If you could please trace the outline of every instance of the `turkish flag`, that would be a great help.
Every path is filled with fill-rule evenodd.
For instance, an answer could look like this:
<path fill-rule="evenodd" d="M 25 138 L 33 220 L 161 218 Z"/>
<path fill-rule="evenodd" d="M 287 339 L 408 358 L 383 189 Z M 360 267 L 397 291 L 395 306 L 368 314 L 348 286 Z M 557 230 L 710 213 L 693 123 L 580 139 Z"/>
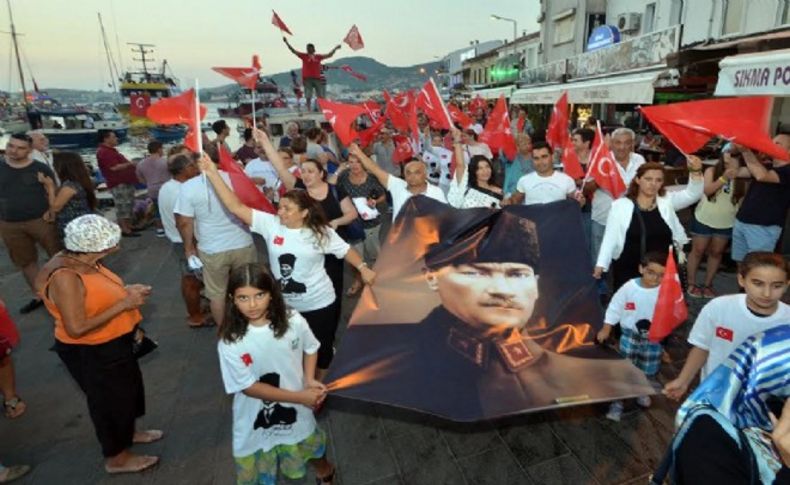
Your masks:
<path fill-rule="evenodd" d="M 385 113 L 392 123 L 393 126 L 398 130 L 407 131 L 410 129 L 409 122 L 409 116 L 410 92 L 400 93 L 393 98 L 389 94 L 386 90 L 382 93 L 386 102 L 385 109 Z"/>
<path fill-rule="evenodd" d="M 517 119 L 517 131 L 518 133 L 522 133 L 524 131 L 524 127 L 526 123 L 526 119 L 524 116 L 520 115 Z"/>
<path fill-rule="evenodd" d="M 734 331 L 728 328 L 720 326 L 717 326 L 715 330 L 715 337 L 723 339 L 732 342 L 734 338 Z"/>
<path fill-rule="evenodd" d="M 286 25 L 274 10 L 272 10 L 273 14 L 272 19 L 272 24 L 281 30 L 281 31 L 290 35 L 293 35 Z"/>
<path fill-rule="evenodd" d="M 572 140 L 570 136 L 566 136 L 562 150 L 561 157 L 561 161 L 563 165 L 563 171 L 569 176 L 574 179 L 579 179 L 583 178 L 585 174 L 577 154 L 574 148 Z"/>
<path fill-rule="evenodd" d="M 343 41 L 353 50 L 359 50 L 364 48 L 364 42 L 358 29 L 356 25 L 353 25 L 349 31 Z"/>
<path fill-rule="evenodd" d="M 683 291 L 678 274 L 673 252 L 670 247 L 665 268 L 665 272 L 659 288 L 659 292 L 647 339 L 656 344 L 672 333 L 673 330 L 688 318 L 688 310 L 684 298 Z"/>
<path fill-rule="evenodd" d="M 386 121 L 384 117 L 379 117 L 372 126 L 358 133 L 359 137 L 359 142 L 360 146 L 364 148 L 372 143 L 376 135 L 380 132 L 384 125 Z"/>
<path fill-rule="evenodd" d="M 145 117 L 148 109 L 151 104 L 149 94 L 145 93 L 141 94 L 130 94 L 130 101 L 129 114 L 133 116 L 141 117 Z"/>
<path fill-rule="evenodd" d="M 219 145 L 219 167 L 223 170 L 228 173 L 233 191 L 246 206 L 268 213 L 275 214 L 277 211 L 272 204 L 245 173 L 224 146 Z"/>
<path fill-rule="evenodd" d="M 676 103 L 657 106 L 640 107 L 640 110 L 655 128 L 663 134 L 684 153 L 689 154 L 700 150 L 713 136 L 720 136 L 730 141 L 769 155 L 775 159 L 788 160 L 790 156 L 785 150 L 773 143 L 770 134 L 770 117 L 774 98 L 767 96 L 754 96 L 752 97 L 714 99 Z"/>
<path fill-rule="evenodd" d="M 381 107 L 377 102 L 372 100 L 367 100 L 359 105 L 364 108 L 366 112 L 373 122 L 377 122 L 381 116 Z"/>
<path fill-rule="evenodd" d="M 619 198 L 625 192 L 627 188 L 617 167 L 617 163 L 609 148 L 605 143 L 599 122 L 597 127 L 596 136 L 596 142 L 590 157 L 590 161 L 588 167 L 587 178 L 593 179 L 600 188 L 610 193 L 614 199 Z"/>
<path fill-rule="evenodd" d="M 248 89 L 255 89 L 258 78 L 259 70 L 254 67 L 212 67 L 212 70 L 221 74 L 224 76 L 234 80 L 240 85 Z"/>
<path fill-rule="evenodd" d="M 332 126 L 334 131 L 338 138 L 344 145 L 348 145 L 358 137 L 358 133 L 352 126 L 357 118 L 366 112 L 364 108 L 357 105 L 346 104 L 333 102 L 325 99 L 319 98 L 318 103 L 326 119 Z"/>
<path fill-rule="evenodd" d="M 402 135 L 396 135 L 392 137 L 395 147 L 392 157 L 392 160 L 397 163 L 403 163 L 414 157 L 414 147 L 409 137 Z"/>
<path fill-rule="evenodd" d="M 546 142 L 556 150 L 564 146 L 565 138 L 568 137 L 568 107 L 567 92 L 564 92 L 553 107 L 551 117 L 546 132 Z"/>
<path fill-rule="evenodd" d="M 461 129 L 466 129 L 474 124 L 473 120 L 460 109 L 451 103 L 447 105 L 448 112 L 450 117 L 453 122 L 461 126 Z"/>
<path fill-rule="evenodd" d="M 416 104 L 425 114 L 429 119 L 435 121 L 438 126 L 443 129 L 449 129 L 452 125 L 452 121 L 432 77 L 424 85 L 418 94 L 416 100 Z"/>
<path fill-rule="evenodd" d="M 500 149 L 504 152 L 507 158 L 511 160 L 515 158 L 517 151 L 515 140 L 513 136 L 507 106 L 504 95 L 501 95 L 496 104 L 489 117 L 483 132 L 478 139 L 482 142 L 488 144 L 494 154 L 498 153 Z"/>
<path fill-rule="evenodd" d="M 358 72 L 354 71 L 349 65 L 342 65 L 341 64 L 340 69 L 346 72 L 357 79 L 361 80 L 362 81 L 367 81 L 367 76 Z"/>
<path fill-rule="evenodd" d="M 185 138 L 185 145 L 192 151 L 198 151 L 199 143 L 199 137 L 202 136 L 199 125 L 199 120 L 202 120 L 206 115 L 207 109 L 204 105 L 200 105 L 199 116 L 197 116 L 196 109 L 196 95 L 194 89 L 190 89 L 177 96 L 164 98 L 150 106 L 147 111 L 147 117 L 154 122 L 165 125 L 183 124 L 188 125 L 188 131 Z"/>
<path fill-rule="evenodd" d="M 485 110 L 487 106 L 486 101 L 478 95 L 469 102 L 469 110 L 474 114 L 478 110 Z"/>

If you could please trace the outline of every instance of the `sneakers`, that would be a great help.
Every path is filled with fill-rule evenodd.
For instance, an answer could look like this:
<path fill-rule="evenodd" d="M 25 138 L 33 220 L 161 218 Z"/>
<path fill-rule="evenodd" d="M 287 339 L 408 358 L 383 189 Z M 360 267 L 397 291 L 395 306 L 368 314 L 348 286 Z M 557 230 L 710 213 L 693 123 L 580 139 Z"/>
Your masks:
<path fill-rule="evenodd" d="M 637 405 L 643 408 L 648 408 L 651 406 L 652 402 L 650 396 L 641 396 L 636 399 Z"/>
<path fill-rule="evenodd" d="M 165 233 L 164 229 L 156 229 L 156 237 L 162 238 L 165 237 Z"/>
<path fill-rule="evenodd" d="M 696 285 L 689 285 L 688 291 L 687 292 L 690 297 L 695 298 L 703 298 L 703 289 L 700 287 Z"/>
<path fill-rule="evenodd" d="M 32 299 L 20 309 L 20 314 L 27 314 L 41 307 L 45 303 L 40 299 Z"/>
<path fill-rule="evenodd" d="M 620 422 L 623 412 L 624 407 L 622 401 L 616 401 L 612 402 L 606 415 L 606 418 L 615 422 Z"/>

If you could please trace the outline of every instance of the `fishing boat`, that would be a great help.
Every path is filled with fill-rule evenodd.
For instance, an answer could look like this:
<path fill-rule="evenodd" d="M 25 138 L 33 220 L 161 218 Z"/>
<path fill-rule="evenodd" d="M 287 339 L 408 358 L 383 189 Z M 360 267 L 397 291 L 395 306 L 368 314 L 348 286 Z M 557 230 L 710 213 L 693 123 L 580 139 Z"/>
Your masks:
<path fill-rule="evenodd" d="M 187 131 L 187 127 L 183 125 L 157 125 L 149 128 L 149 133 L 152 138 L 162 143 L 170 143 L 182 140 L 185 136 Z"/>
<path fill-rule="evenodd" d="M 151 64 L 156 61 L 152 57 L 154 44 L 129 43 L 135 47 L 131 50 L 140 57 L 134 58 L 140 65 L 138 69 L 127 71 L 120 80 L 119 92 L 121 98 L 118 108 L 121 113 L 127 117 L 132 128 L 143 127 L 149 128 L 155 125 L 146 115 L 147 107 L 159 100 L 180 94 L 178 80 L 170 71 L 167 61 L 163 61 L 159 71 L 151 70 Z"/>
<path fill-rule="evenodd" d="M 281 108 L 286 106 L 285 96 L 276 83 L 272 78 L 268 78 L 260 77 L 256 85 L 256 92 L 254 100 L 250 89 L 240 89 L 234 97 L 237 105 L 217 109 L 219 116 L 225 118 L 245 118 L 251 116 L 254 102 L 256 113 L 265 108 Z"/>
<path fill-rule="evenodd" d="M 52 147 L 63 149 L 88 148 L 99 146 L 98 134 L 100 130 L 111 130 L 115 132 L 120 142 L 124 142 L 128 134 L 128 126 L 123 119 L 104 119 L 100 113 L 92 111 L 63 108 L 57 110 L 45 111 L 41 110 L 31 113 L 32 117 L 48 138 Z"/>

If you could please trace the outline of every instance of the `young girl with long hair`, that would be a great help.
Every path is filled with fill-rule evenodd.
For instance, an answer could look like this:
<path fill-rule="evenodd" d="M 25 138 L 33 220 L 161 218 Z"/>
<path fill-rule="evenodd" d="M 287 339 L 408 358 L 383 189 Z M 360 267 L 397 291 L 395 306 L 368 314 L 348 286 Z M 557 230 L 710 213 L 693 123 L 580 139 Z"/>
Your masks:
<path fill-rule="evenodd" d="M 223 382 L 227 393 L 234 395 L 233 408 L 233 451 L 237 472 L 237 484 L 277 483 L 278 471 L 291 480 L 305 476 L 307 462 L 314 466 L 319 483 L 333 483 L 334 467 L 326 458 L 326 435 L 317 425 L 312 410 L 321 404 L 326 396 L 326 387 L 314 378 L 320 344 L 311 331 L 307 321 L 297 312 L 287 308 L 279 284 L 263 265 L 249 264 L 231 271 L 227 289 L 224 322 L 219 331 L 218 351 Z"/>

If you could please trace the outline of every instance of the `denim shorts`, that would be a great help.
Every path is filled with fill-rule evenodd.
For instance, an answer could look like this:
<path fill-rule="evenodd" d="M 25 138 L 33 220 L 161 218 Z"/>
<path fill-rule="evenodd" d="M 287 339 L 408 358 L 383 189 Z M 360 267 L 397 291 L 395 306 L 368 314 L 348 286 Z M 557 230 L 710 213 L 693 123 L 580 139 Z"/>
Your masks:
<path fill-rule="evenodd" d="M 713 228 L 698 221 L 695 215 L 691 222 L 689 231 L 693 236 L 706 237 L 713 237 L 726 239 L 730 239 L 732 236 L 732 228 L 721 229 Z"/>
<path fill-rule="evenodd" d="M 734 261 L 741 262 L 748 253 L 756 251 L 764 251 L 773 252 L 777 242 L 781 234 L 782 227 L 777 225 L 769 226 L 765 226 L 740 222 L 737 218 L 733 227 L 731 254 Z"/>

